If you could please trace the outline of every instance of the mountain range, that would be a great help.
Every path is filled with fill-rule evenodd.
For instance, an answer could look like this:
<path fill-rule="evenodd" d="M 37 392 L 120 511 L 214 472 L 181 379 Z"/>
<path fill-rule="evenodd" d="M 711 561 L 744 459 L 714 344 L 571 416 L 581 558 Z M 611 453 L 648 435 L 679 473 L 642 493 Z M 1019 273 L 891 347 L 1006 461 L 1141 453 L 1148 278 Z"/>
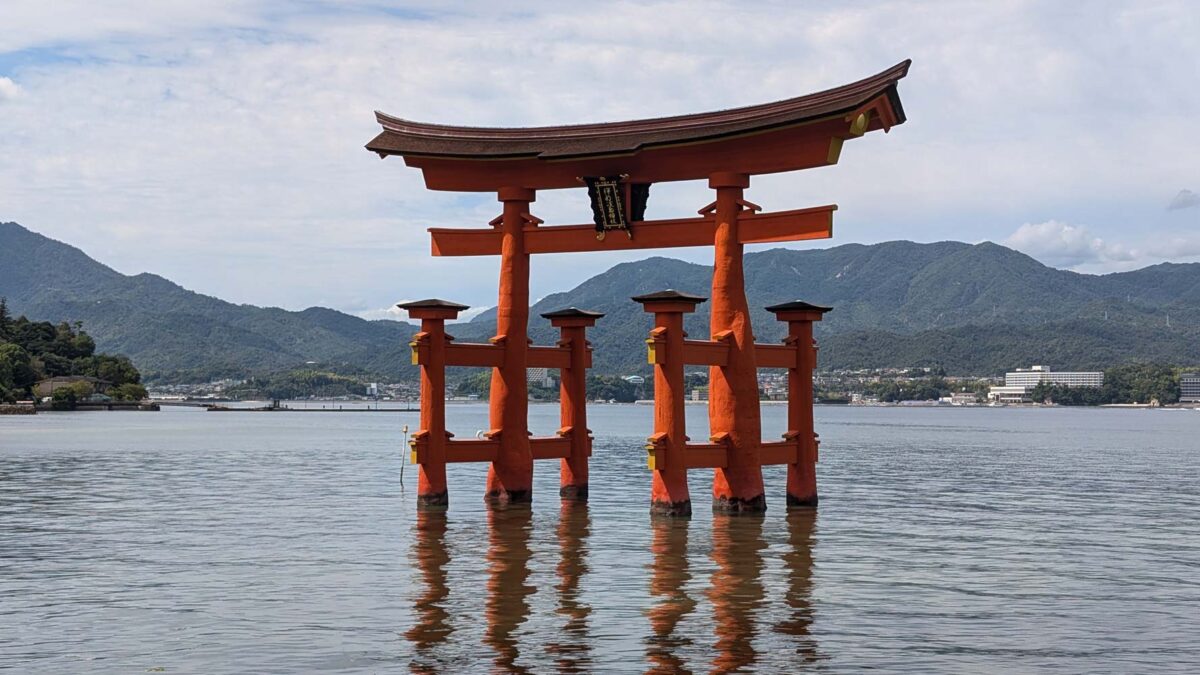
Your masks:
<path fill-rule="evenodd" d="M 796 298 L 835 307 L 818 326 L 821 366 L 836 368 L 938 365 L 955 374 L 991 374 L 1035 362 L 1058 368 L 1100 368 L 1132 361 L 1151 360 L 1185 364 L 1200 364 L 1200 264 L 1163 264 L 1116 274 L 1090 275 L 1050 268 L 1022 253 L 991 243 L 897 241 L 871 245 L 852 244 L 812 250 L 774 249 L 745 255 L 746 288 L 759 341 L 778 341 L 784 328 L 762 307 Z M 154 274 L 121 275 L 80 251 L 11 223 L 0 223 L 0 291 L 14 311 L 39 320 L 81 321 L 102 350 L 126 354 L 151 376 L 182 379 L 255 374 L 297 368 L 313 360 L 333 369 L 392 379 L 413 377 L 406 345 L 415 328 L 395 321 L 368 321 L 323 307 L 298 312 L 234 304 L 187 290 Z M 619 264 L 567 291 L 544 297 L 531 308 L 530 335 L 539 344 L 553 344 L 557 334 L 537 314 L 571 305 L 607 313 L 591 332 L 597 373 L 648 372 L 642 345 L 652 320 L 629 296 L 670 288 L 708 296 L 711 268 L 663 257 Z M 494 311 L 450 329 L 459 340 L 482 340 L 494 334 Z M 693 336 L 707 336 L 707 313 L 703 305 L 684 324 Z"/>
<path fill-rule="evenodd" d="M 415 378 L 415 371 L 409 364 L 407 343 L 416 329 L 406 323 L 391 321 L 369 321 L 326 308 L 314 307 L 299 312 L 235 304 L 190 291 L 155 274 L 124 275 L 96 261 L 78 249 L 11 223 L 0 223 L 0 297 L 6 297 L 11 311 L 38 320 L 81 322 L 101 351 L 128 355 L 148 377 L 187 380 L 245 376 L 299 368 L 311 361 L 342 371 Z"/>

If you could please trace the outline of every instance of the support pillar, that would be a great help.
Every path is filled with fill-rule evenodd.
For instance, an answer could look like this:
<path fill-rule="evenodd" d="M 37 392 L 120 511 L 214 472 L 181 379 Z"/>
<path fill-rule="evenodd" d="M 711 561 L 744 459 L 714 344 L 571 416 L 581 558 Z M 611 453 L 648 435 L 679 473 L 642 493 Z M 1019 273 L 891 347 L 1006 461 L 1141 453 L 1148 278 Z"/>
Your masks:
<path fill-rule="evenodd" d="M 817 451 L 817 437 L 814 427 L 814 415 L 813 372 L 816 366 L 816 345 L 813 335 L 813 322 L 821 320 L 823 314 L 832 309 L 799 301 L 795 301 L 765 308 L 788 325 L 788 336 L 784 341 L 797 349 L 796 366 L 788 371 L 788 430 L 784 437 L 798 441 L 797 461 L 787 467 L 787 508 L 815 507 L 818 503 L 816 475 Z"/>
<path fill-rule="evenodd" d="M 445 320 L 453 320 L 468 306 L 437 299 L 429 299 L 399 304 L 399 308 L 407 310 L 410 318 L 421 320 L 421 331 L 415 335 L 410 345 L 413 351 L 413 363 L 420 365 L 420 427 L 410 442 L 414 464 L 419 464 L 418 483 L 418 510 L 445 510 L 448 506 L 446 475 L 447 444 L 451 434 L 446 430 L 445 413 L 445 377 L 447 337 L 444 326 Z"/>
<path fill-rule="evenodd" d="M 710 187 L 716 190 L 716 200 L 713 206 L 716 226 L 710 327 L 713 339 L 728 331 L 732 344 L 727 365 L 710 367 L 709 384 L 709 416 L 711 437 L 728 434 L 729 451 L 727 467 L 715 469 L 713 485 L 713 512 L 762 512 L 767 509 L 760 461 L 761 431 L 760 404 L 757 380 L 757 368 L 750 314 L 744 288 L 743 249 L 738 233 L 739 214 L 747 203 L 743 199 L 743 190 L 750 184 L 748 175 L 733 173 L 715 173 L 710 178 Z"/>
<path fill-rule="evenodd" d="M 534 190 L 513 187 L 500 189 L 498 199 L 504 204 L 499 226 L 502 234 L 501 260 L 497 312 L 497 330 L 494 342 L 503 345 L 504 356 L 503 365 L 493 370 L 490 388 L 490 434 L 499 441 L 499 452 L 488 473 L 485 501 L 494 505 L 530 502 L 532 497 L 533 462 L 530 445 L 527 419 L 528 405 L 527 385 L 529 292 L 529 255 L 525 247 L 524 226 L 533 220 L 527 211 L 535 198 Z"/>
<path fill-rule="evenodd" d="M 586 330 L 605 314 L 572 308 L 541 314 L 560 330 L 560 346 L 568 348 L 570 355 L 568 367 L 560 369 L 560 434 L 568 434 L 571 441 L 571 452 L 569 457 L 561 460 L 560 479 L 560 497 L 565 500 L 588 501 L 588 464 L 591 453 L 591 436 L 587 424 L 586 401 L 586 378 L 590 352 L 590 346 L 586 339 Z"/>
<path fill-rule="evenodd" d="M 656 515 L 691 516 L 691 504 L 683 455 L 687 440 L 685 424 L 683 364 L 683 314 L 692 312 L 705 298 L 669 290 L 631 298 L 643 305 L 644 310 L 654 314 L 655 326 L 648 341 L 648 360 L 654 367 L 654 432 L 647 445 L 649 467 L 652 471 L 651 514 Z"/>

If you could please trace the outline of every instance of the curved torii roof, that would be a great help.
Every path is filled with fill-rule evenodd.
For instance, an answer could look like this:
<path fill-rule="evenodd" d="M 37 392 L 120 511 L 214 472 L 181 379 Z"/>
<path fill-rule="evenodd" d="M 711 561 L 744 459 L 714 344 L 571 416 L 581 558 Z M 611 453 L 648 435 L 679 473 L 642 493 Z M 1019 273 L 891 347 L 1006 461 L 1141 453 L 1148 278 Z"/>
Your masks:
<path fill-rule="evenodd" d="M 641 182 L 703 178 L 715 172 L 767 173 L 835 163 L 843 139 L 905 122 L 905 116 L 897 91 L 897 82 L 908 74 L 909 59 L 873 76 L 829 90 L 775 102 L 712 112 L 623 122 L 524 128 L 486 128 L 430 124 L 406 120 L 375 112 L 383 131 L 365 146 L 381 156 L 402 155 L 408 165 L 423 168 L 430 189 L 474 191 L 510 186 L 534 188 L 577 187 L 576 176 L 624 173 Z M 812 141 L 823 147 L 813 156 Z"/>

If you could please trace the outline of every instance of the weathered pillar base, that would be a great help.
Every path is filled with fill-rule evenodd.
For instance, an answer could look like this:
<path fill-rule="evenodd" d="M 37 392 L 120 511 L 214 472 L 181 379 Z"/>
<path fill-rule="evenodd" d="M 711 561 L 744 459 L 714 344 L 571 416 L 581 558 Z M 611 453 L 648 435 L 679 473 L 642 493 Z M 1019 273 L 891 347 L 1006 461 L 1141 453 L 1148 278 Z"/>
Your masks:
<path fill-rule="evenodd" d="M 767 509 L 765 494 L 750 498 L 726 497 L 713 497 L 713 512 L 723 514 L 736 514 L 765 513 Z"/>
<path fill-rule="evenodd" d="M 691 499 L 678 502 L 656 501 L 652 501 L 650 512 L 652 516 L 681 517 L 690 517 L 692 513 Z"/>
<path fill-rule="evenodd" d="M 512 491 L 500 490 L 494 490 L 486 493 L 483 501 L 494 508 L 501 508 L 518 505 L 531 504 L 532 500 L 532 490 L 516 490 Z"/>
<path fill-rule="evenodd" d="M 560 487 L 559 495 L 565 501 L 571 501 L 584 502 L 588 501 L 588 485 L 568 485 Z"/>
<path fill-rule="evenodd" d="M 445 512 L 448 508 L 448 492 L 439 492 L 441 493 L 424 494 L 418 495 L 417 502 L 417 510 L 423 512 Z"/>
<path fill-rule="evenodd" d="M 794 509 L 814 508 L 818 506 L 818 495 L 813 495 L 806 497 L 801 497 L 787 494 L 787 509 Z"/>

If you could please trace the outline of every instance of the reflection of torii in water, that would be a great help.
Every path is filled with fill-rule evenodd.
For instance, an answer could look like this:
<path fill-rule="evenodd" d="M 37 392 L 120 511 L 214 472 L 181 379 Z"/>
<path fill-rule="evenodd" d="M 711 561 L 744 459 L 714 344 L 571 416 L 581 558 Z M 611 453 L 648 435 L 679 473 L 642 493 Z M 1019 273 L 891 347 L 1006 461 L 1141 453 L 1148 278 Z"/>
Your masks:
<path fill-rule="evenodd" d="M 414 607 L 415 623 L 403 636 L 414 645 L 417 655 L 410 667 L 415 672 L 437 672 L 433 665 L 421 661 L 433 656 L 435 648 L 446 641 L 455 630 L 449 621 L 449 612 L 445 604 L 450 592 L 447 568 L 450 558 L 446 542 L 447 526 L 446 513 L 417 513 L 411 558 L 411 562 L 418 572 L 423 591 L 415 598 Z"/>
<path fill-rule="evenodd" d="M 651 520 L 652 534 L 651 551 L 653 558 L 650 567 L 650 594 L 656 603 L 647 613 L 652 633 L 646 640 L 646 656 L 651 665 L 647 673 L 676 673 L 684 671 L 685 663 L 681 653 L 683 648 L 691 644 L 690 640 L 676 634 L 679 623 L 694 610 L 697 602 L 686 593 L 686 587 L 692 576 L 689 570 L 687 557 L 688 519 L 664 519 L 656 518 Z"/>
<path fill-rule="evenodd" d="M 484 605 L 485 631 L 483 641 L 495 651 L 494 662 L 497 669 L 508 672 L 521 672 L 526 669 L 517 662 L 521 655 L 515 633 L 529 617 L 528 597 L 537 591 L 527 583 L 533 551 L 530 542 L 532 534 L 532 512 L 527 508 L 490 511 L 488 518 L 488 590 Z M 413 604 L 415 623 L 404 635 L 417 652 L 410 666 L 414 672 L 437 672 L 447 659 L 437 659 L 436 647 L 447 642 L 455 631 L 447 604 L 450 593 L 447 569 L 451 561 L 447 540 L 447 515 L 439 512 L 418 512 L 410 558 L 418 573 L 419 585 Z M 555 655 L 559 672 L 586 672 L 591 661 L 591 647 L 587 630 L 592 608 L 580 599 L 580 586 L 589 569 L 587 562 L 587 541 L 590 535 L 590 518 L 586 504 L 568 502 L 563 504 L 556 533 L 560 550 L 557 567 L 558 614 L 566 619 L 555 640 L 547 641 L 546 652 Z"/>
<path fill-rule="evenodd" d="M 381 156 L 402 156 L 407 165 L 422 170 L 427 189 L 494 193 L 503 205 L 501 214 L 482 229 L 430 229 L 434 256 L 499 256 L 496 336 L 486 345 L 455 344 L 444 332 L 444 324 L 465 307 L 437 299 L 402 304 L 423 326 L 413 341 L 414 362 L 422 367 L 421 428 L 412 439 L 413 457 L 420 466 L 419 507 L 434 509 L 447 507 L 446 462 L 490 462 L 485 499 L 494 504 L 531 501 L 535 459 L 562 459 L 562 497 L 587 499 L 586 462 L 592 448 L 583 400 L 567 392 L 581 385 L 591 357 L 581 331 L 598 317 L 576 309 L 548 318 L 565 332 L 559 346 L 531 347 L 528 341 L 530 258 L 531 254 L 711 246 L 714 252 L 709 340 L 682 340 L 681 329 L 657 330 L 650 358 L 656 369 L 654 434 L 647 448 L 655 480 L 651 509 L 663 514 L 685 515 L 691 512 L 690 497 L 678 474 L 690 468 L 713 468 L 713 510 L 730 512 L 766 510 L 762 465 L 788 465 L 788 506 L 814 506 L 817 499 L 815 479 L 816 439 L 803 398 L 811 402 L 812 341 L 795 325 L 784 345 L 755 345 L 745 290 L 742 257 L 745 244 L 803 241 L 831 237 L 834 205 L 766 213 L 743 196 L 752 176 L 838 164 L 844 141 L 905 122 L 897 87 L 909 68 L 908 60 L 869 78 L 818 93 L 765 104 L 692 115 L 614 123 L 532 128 L 473 128 L 415 122 L 376 113 L 382 131 L 366 147 Z M 492 367 L 489 427 L 484 439 L 452 439 L 444 425 L 444 369 L 448 366 Z M 604 201 L 596 224 L 549 226 L 529 212 L 538 190 L 579 187 L 579 177 L 605 177 Z M 694 217 L 657 220 L 632 220 L 633 186 L 641 199 L 653 183 L 706 179 L 716 198 Z M 673 402 L 684 394 L 676 377 L 659 377 L 659 370 L 684 364 L 709 366 L 709 443 L 688 443 Z M 563 371 L 563 422 L 555 437 L 531 437 L 528 428 L 527 368 L 557 368 Z M 757 369 L 764 367 L 789 369 L 789 429 L 783 440 L 765 441 L 761 436 Z M 800 318 L 780 320 L 811 325 L 826 308 L 794 302 L 775 306 Z M 628 224 L 631 236 L 595 237 L 611 224 Z M 570 323 L 579 330 L 573 338 L 564 331 Z M 646 310 L 658 314 L 663 307 L 647 303 Z"/>
<path fill-rule="evenodd" d="M 559 562 L 556 567 L 558 600 L 557 612 L 565 621 L 557 636 L 546 645 L 546 652 L 556 656 L 557 671 L 565 673 L 581 673 L 590 671 L 591 651 L 588 635 L 588 620 L 593 609 L 579 598 L 581 582 L 589 570 L 587 559 L 587 542 L 590 535 L 591 520 L 587 504 L 566 501 L 561 505 L 558 525 L 556 531 L 560 552 Z"/>
<path fill-rule="evenodd" d="M 766 597 L 762 576 L 768 543 L 763 535 L 764 521 L 760 518 L 742 518 L 716 514 L 713 521 L 711 559 L 715 565 L 705 597 L 712 603 L 715 636 L 711 666 L 712 672 L 731 672 L 754 668 L 760 659 L 753 646 L 761 628 L 756 619 Z M 693 578 L 688 561 L 688 521 L 684 519 L 656 519 L 652 520 L 650 595 L 656 601 L 647 614 L 652 632 L 646 640 L 647 673 L 688 672 L 687 655 L 695 652 L 693 639 L 680 633 L 679 626 L 696 610 L 697 602 L 686 590 Z M 812 595 L 813 556 L 812 551 L 816 510 L 808 509 L 787 513 L 787 537 L 781 558 L 786 576 L 786 618 L 770 627 L 774 634 L 787 637 L 787 644 L 778 645 L 778 640 L 769 641 L 771 654 L 788 653 L 785 663 L 796 664 L 793 654 L 806 663 L 823 659 L 810 632 L 814 614 Z"/>

